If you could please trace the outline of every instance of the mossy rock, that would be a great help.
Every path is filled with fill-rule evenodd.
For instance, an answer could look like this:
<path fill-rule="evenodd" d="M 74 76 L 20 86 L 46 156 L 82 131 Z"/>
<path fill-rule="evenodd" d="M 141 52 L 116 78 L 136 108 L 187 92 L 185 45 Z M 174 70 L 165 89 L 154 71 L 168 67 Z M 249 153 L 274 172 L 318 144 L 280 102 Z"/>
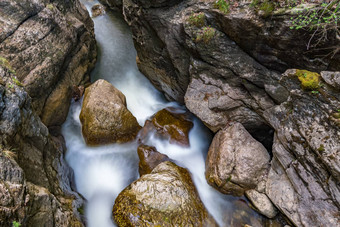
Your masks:
<path fill-rule="evenodd" d="M 148 133 L 155 130 L 157 133 L 155 135 L 163 139 L 169 139 L 169 143 L 185 146 L 190 146 L 189 139 L 189 133 L 193 125 L 192 121 L 190 120 L 188 112 L 181 111 L 175 108 L 165 108 L 158 112 L 153 116 L 151 120 L 146 121 L 144 126 L 140 135 L 142 140 L 147 137 Z"/>
<path fill-rule="evenodd" d="M 217 226 L 213 218 L 211 217 L 201 201 L 187 169 L 182 168 L 169 161 L 160 163 L 150 174 L 144 175 L 126 188 L 118 195 L 113 208 L 113 217 L 118 226 L 194 226 Z"/>
<path fill-rule="evenodd" d="M 316 73 L 317 72 L 312 72 L 305 70 L 296 70 L 296 75 L 300 81 L 301 83 L 301 87 L 306 90 L 315 90 L 319 89 L 320 85 L 320 74 Z"/>

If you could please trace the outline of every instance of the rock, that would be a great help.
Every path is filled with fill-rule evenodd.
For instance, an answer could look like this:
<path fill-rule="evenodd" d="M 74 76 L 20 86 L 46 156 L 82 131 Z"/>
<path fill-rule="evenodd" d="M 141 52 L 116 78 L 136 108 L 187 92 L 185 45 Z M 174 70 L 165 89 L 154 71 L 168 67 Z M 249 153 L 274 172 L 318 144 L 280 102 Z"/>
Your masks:
<path fill-rule="evenodd" d="M 140 161 L 139 162 L 139 172 L 140 176 L 151 173 L 152 170 L 159 164 L 165 161 L 170 161 L 170 160 L 167 155 L 158 152 L 155 147 L 148 146 L 143 144 L 139 146 L 137 150 Z"/>
<path fill-rule="evenodd" d="M 265 194 L 257 192 L 256 190 L 247 190 L 245 193 L 245 194 L 259 212 L 269 218 L 274 218 L 277 214 L 278 212 L 276 208 Z"/>
<path fill-rule="evenodd" d="M 255 5 L 248 1 L 239 2 L 231 5 L 232 10 L 225 14 L 219 10 L 215 9 L 213 1 L 202 1 L 196 0 L 184 1 L 170 1 L 156 0 L 152 1 L 136 0 L 127 0 L 120 3 L 125 19 L 131 27 L 138 56 L 140 60 L 139 68 L 159 90 L 163 91 L 169 99 L 183 102 L 183 97 L 189 82 L 192 77 L 189 71 L 192 65 L 192 60 L 205 60 L 208 56 L 213 61 L 216 68 L 229 62 L 226 58 L 214 58 L 214 54 L 222 52 L 222 55 L 232 55 L 232 62 L 244 63 L 239 58 L 239 53 L 244 53 L 258 63 L 273 71 L 283 72 L 289 68 L 299 68 L 314 71 L 331 70 L 340 70 L 339 62 L 340 56 L 339 51 L 332 57 L 331 51 L 337 46 L 339 41 L 334 34 L 329 34 L 328 42 L 319 42 L 319 48 L 311 48 L 307 51 L 306 46 L 312 33 L 301 29 L 290 29 L 291 23 L 291 17 L 295 17 L 296 13 L 292 10 L 286 9 L 275 9 L 270 16 L 261 16 L 260 3 Z M 210 26 L 217 31 L 210 43 L 199 43 L 192 45 L 197 39 L 196 34 L 203 34 L 203 28 Z M 219 42 L 213 42 L 216 38 L 220 39 L 220 34 L 225 34 L 225 41 L 230 40 L 234 46 L 240 48 L 238 53 L 230 53 L 223 48 L 219 49 Z M 197 27 L 190 25 L 188 18 L 198 12 L 204 13 L 206 19 L 203 27 Z M 117 5 L 117 0 L 103 0 L 113 7 Z M 200 48 L 208 45 L 210 45 L 202 55 Z M 193 27 L 192 32 L 188 32 L 188 27 Z M 237 72 L 237 66 L 230 70 Z M 254 68 L 258 68 L 255 63 Z"/>
<path fill-rule="evenodd" d="M 321 71 L 321 76 L 323 79 L 324 80 L 330 85 L 338 89 L 340 89 L 340 72 L 333 72 L 327 71 L 323 71 L 322 73 Z"/>
<path fill-rule="evenodd" d="M 0 172 L 0 226 L 11 226 L 13 221 L 18 221 L 24 226 L 42 226 L 55 223 L 58 226 L 84 226 L 81 222 L 77 209 L 84 201 L 78 194 L 71 190 L 70 181 L 70 170 L 63 157 L 63 150 L 54 142 L 47 129 L 38 116 L 32 109 L 31 99 L 13 74 L 6 68 L 0 67 L 0 76 L 2 80 L 0 87 Z M 47 193 L 50 197 L 43 202 L 37 199 L 41 195 L 39 191 L 34 190 L 34 188 L 39 188 Z M 34 185 L 32 188 L 27 185 Z"/>
<path fill-rule="evenodd" d="M 103 5 L 99 4 L 95 4 L 91 9 L 92 17 L 95 17 L 105 14 L 105 7 Z"/>
<path fill-rule="evenodd" d="M 221 192 L 227 194 L 242 195 L 245 190 L 255 188 L 261 181 L 265 180 L 269 169 L 269 164 L 270 158 L 266 149 L 248 133 L 240 123 L 231 123 L 216 134 L 209 148 L 206 164 L 206 178 L 209 184 L 217 189 Z"/>
<path fill-rule="evenodd" d="M 84 93 L 85 89 L 84 86 L 73 86 L 72 91 L 72 97 L 75 101 L 79 101 L 82 97 Z"/>
<path fill-rule="evenodd" d="M 266 186 L 266 194 L 278 209 L 282 212 L 297 226 L 335 226 L 340 222 L 339 211 L 339 199 L 340 185 L 334 182 L 339 182 L 340 178 L 340 142 L 339 127 L 333 117 L 340 105 L 340 93 L 332 84 L 328 85 L 326 80 L 323 86 L 319 88 L 317 93 L 300 89 L 300 83 L 297 78 L 293 76 L 296 70 L 288 70 L 283 75 L 281 80 L 282 84 L 290 92 L 290 96 L 287 101 L 266 111 L 264 116 L 276 131 L 275 134 L 273 148 L 273 158 Z"/>
<path fill-rule="evenodd" d="M 152 115 L 151 120 L 147 120 L 140 134 L 141 139 L 143 140 L 148 136 L 149 132 L 156 131 L 156 136 L 166 139 L 168 139 L 170 143 L 188 147 L 190 144 L 189 137 L 189 133 L 193 126 L 193 123 L 189 116 L 188 112 L 179 109 L 173 108 L 168 107 L 159 111 L 153 116 Z"/>
<path fill-rule="evenodd" d="M 113 218 L 119 226 L 144 226 L 148 225 L 155 226 L 217 226 L 215 222 L 209 214 L 200 199 L 192 181 L 189 173 L 186 169 L 179 167 L 171 162 L 167 161 L 160 164 L 149 174 L 144 175 L 126 188 L 118 195 L 113 208 Z"/>
<path fill-rule="evenodd" d="M 122 4 L 123 6 L 122 0 L 99 0 L 102 4 L 106 5 L 113 9 L 119 8 L 117 9 L 122 10 Z"/>
<path fill-rule="evenodd" d="M 17 77 L 19 82 L 23 85 L 32 99 L 32 105 L 35 112 L 39 115 L 46 126 L 60 126 L 66 119 L 71 99 L 71 93 L 73 85 L 77 86 L 85 83 L 89 78 L 89 74 L 94 66 L 96 59 L 96 46 L 93 23 L 85 8 L 78 0 L 74 1 L 67 1 L 57 0 L 50 3 L 40 0 L 28 0 L 22 1 L 2 0 L 2 11 L 0 17 L 2 31 L 0 35 L 0 46 L 1 58 L 6 60 Z"/>
<path fill-rule="evenodd" d="M 125 97 L 121 92 L 108 82 L 102 79 L 97 81 L 86 89 L 85 92 L 82 109 L 80 114 L 80 118 L 82 125 L 82 130 L 85 141 L 89 145 L 96 145 L 112 143 L 122 143 L 134 140 L 141 127 L 139 125 L 136 119 L 127 108 Z"/>

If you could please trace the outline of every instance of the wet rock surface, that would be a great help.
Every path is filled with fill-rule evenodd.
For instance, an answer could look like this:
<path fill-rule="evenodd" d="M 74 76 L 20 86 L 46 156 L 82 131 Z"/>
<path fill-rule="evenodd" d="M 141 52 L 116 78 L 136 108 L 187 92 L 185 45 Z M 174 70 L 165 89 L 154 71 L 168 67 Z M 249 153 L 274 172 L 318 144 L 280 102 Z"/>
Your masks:
<path fill-rule="evenodd" d="M 151 120 L 147 120 L 140 134 L 140 137 L 143 141 L 147 137 L 150 132 L 156 132 L 156 136 L 161 138 L 168 139 L 170 143 L 179 145 L 184 146 L 190 146 L 189 137 L 189 133 L 193 126 L 193 123 L 188 112 L 187 111 L 171 107 L 169 107 L 161 110 L 151 117 Z"/>
<path fill-rule="evenodd" d="M 105 14 L 105 8 L 104 6 L 100 4 L 98 4 L 94 5 L 91 9 L 92 17 L 95 17 Z"/>
<path fill-rule="evenodd" d="M 113 143 L 122 143 L 134 140 L 138 132 L 141 128 L 136 119 L 127 108 L 125 96 L 121 92 L 108 82 L 104 80 L 99 80 L 84 90 L 85 91 L 82 109 L 80 114 L 80 118 L 82 125 L 82 130 L 85 141 L 89 145 L 95 145 Z"/>
<path fill-rule="evenodd" d="M 171 162 L 167 161 L 160 164 L 149 174 L 144 175 L 122 191 L 117 198 L 113 210 L 113 218 L 119 226 L 145 226 L 149 225 L 156 226 L 216 226 L 216 224 L 205 208 L 198 195 L 189 173 L 186 169 L 179 167 Z"/>
<path fill-rule="evenodd" d="M 166 161 L 170 161 L 169 157 L 157 151 L 155 147 L 144 145 L 143 144 L 138 147 L 137 151 L 139 158 L 139 172 L 140 176 L 151 173 L 152 170 L 159 164 Z"/>
<path fill-rule="evenodd" d="M 1 2 L 2 8 L 0 18 L 1 29 L 0 36 L 0 45 L 1 61 L 7 60 L 12 70 L 23 85 L 32 99 L 32 105 L 35 112 L 39 115 L 46 126 L 55 126 L 60 125 L 65 121 L 70 103 L 71 97 L 72 86 L 77 86 L 86 82 L 89 78 L 89 72 L 93 68 L 96 58 L 96 43 L 94 37 L 93 24 L 86 10 L 78 0 L 65 2 L 66 1 L 57 0 L 50 3 L 40 0 L 36 1 L 28 0 L 5 0 Z"/>
<path fill-rule="evenodd" d="M 216 134 L 210 146 L 206 162 L 206 178 L 209 184 L 225 194 L 243 195 L 245 190 L 255 188 L 260 182 L 265 180 L 268 173 L 270 157 L 266 149 L 248 133 L 240 123 L 231 123 Z"/>

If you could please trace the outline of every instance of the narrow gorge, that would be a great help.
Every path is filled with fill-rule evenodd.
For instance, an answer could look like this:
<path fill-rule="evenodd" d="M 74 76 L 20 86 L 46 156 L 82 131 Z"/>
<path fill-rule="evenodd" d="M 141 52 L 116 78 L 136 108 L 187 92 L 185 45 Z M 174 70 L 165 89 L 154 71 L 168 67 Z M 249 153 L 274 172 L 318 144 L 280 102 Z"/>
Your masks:
<path fill-rule="evenodd" d="M 165 0 L 2 0 L 0 7 L 0 226 L 87 226 L 91 227 L 136 226 L 210 226 L 237 227 L 340 226 L 340 30 L 337 22 L 340 17 L 340 2 L 335 0 L 327 1 L 305 1 Z M 302 19 L 309 16 L 311 24 L 317 15 L 319 22 L 307 29 Z"/>

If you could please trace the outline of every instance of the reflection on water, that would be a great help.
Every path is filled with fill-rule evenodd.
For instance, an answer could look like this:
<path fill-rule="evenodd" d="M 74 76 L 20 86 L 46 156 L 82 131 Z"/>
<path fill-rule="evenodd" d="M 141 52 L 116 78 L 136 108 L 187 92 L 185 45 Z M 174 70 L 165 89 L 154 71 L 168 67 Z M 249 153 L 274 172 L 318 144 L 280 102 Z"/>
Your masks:
<path fill-rule="evenodd" d="M 94 147 L 87 147 L 81 134 L 81 126 L 79 118 L 82 102 L 72 103 L 67 120 L 63 126 L 63 134 L 66 140 L 67 152 L 66 159 L 74 171 L 77 190 L 87 199 L 86 211 L 87 225 L 91 227 L 107 227 L 114 226 L 111 216 L 112 207 L 115 199 L 122 190 L 134 180 L 138 178 L 138 166 L 137 143 L 133 142 L 120 145 L 116 144 Z M 119 14 L 110 11 L 105 15 L 94 18 L 95 28 L 95 33 L 99 48 L 98 61 L 92 75 L 92 81 L 102 78 L 110 82 L 125 94 L 128 108 L 137 119 L 140 125 L 144 125 L 145 120 L 159 110 L 169 106 L 177 106 L 179 104 L 167 102 L 163 97 L 138 70 L 135 60 L 136 54 L 129 28 Z M 194 126 L 189 135 L 191 148 L 183 148 L 152 137 L 148 139 L 147 144 L 155 146 L 159 152 L 166 154 L 180 166 L 188 168 L 192 174 L 193 179 L 202 200 L 209 211 L 221 226 L 242 226 L 247 223 L 253 226 L 263 226 L 263 219 L 249 208 L 245 200 L 221 194 L 208 185 L 204 177 L 206 155 L 211 139 L 210 133 L 199 120 L 194 119 Z M 84 3 L 88 9 L 98 2 L 92 1 Z"/>

